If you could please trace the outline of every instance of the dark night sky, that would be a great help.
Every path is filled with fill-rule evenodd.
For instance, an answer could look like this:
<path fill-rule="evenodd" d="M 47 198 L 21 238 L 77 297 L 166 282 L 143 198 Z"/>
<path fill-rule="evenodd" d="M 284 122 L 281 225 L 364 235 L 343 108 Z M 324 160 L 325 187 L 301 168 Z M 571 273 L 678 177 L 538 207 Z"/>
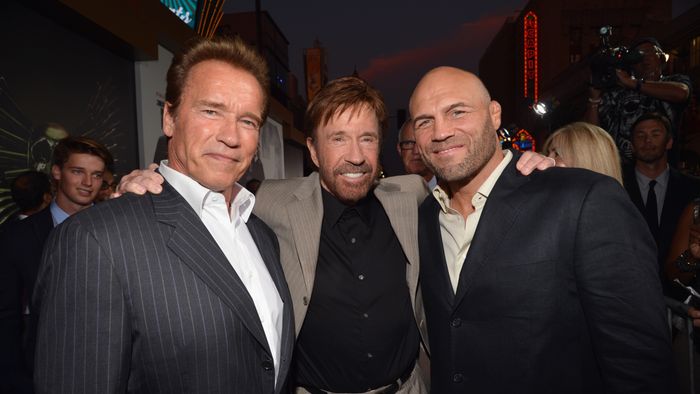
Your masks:
<path fill-rule="evenodd" d="M 528 0 L 453 1 L 443 0 L 424 1 L 406 0 L 364 0 L 342 1 L 315 0 L 297 1 L 282 0 L 270 1 L 261 0 L 261 9 L 268 11 L 289 42 L 290 69 L 298 77 L 300 93 L 303 93 L 304 80 L 303 67 L 303 49 L 313 46 L 314 39 L 318 39 L 328 54 L 329 79 L 351 74 L 355 67 L 360 75 L 383 93 L 391 116 L 400 108 L 405 108 L 413 88 L 421 76 L 431 68 L 441 65 L 450 65 L 477 72 L 480 57 L 507 17 L 518 13 Z M 223 12 L 254 11 L 255 0 L 227 0 Z M 673 0 L 673 16 L 677 15 L 697 4 L 699 0 Z M 388 142 L 395 144 L 396 124 L 390 118 Z"/>

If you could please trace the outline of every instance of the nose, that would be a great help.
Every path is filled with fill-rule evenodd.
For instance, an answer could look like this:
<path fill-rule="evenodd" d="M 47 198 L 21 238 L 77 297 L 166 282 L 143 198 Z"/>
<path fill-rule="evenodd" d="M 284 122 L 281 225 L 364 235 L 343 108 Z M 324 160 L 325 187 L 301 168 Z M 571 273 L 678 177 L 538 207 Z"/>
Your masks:
<path fill-rule="evenodd" d="M 238 122 L 235 120 L 231 120 L 223 123 L 217 135 L 217 139 L 228 147 L 233 148 L 238 146 L 240 141 L 240 137 L 238 127 Z"/>
<path fill-rule="evenodd" d="M 365 159 L 360 142 L 356 140 L 352 140 L 349 144 L 348 149 L 345 156 L 346 161 L 355 165 L 359 165 L 363 163 Z"/>
<path fill-rule="evenodd" d="M 82 184 L 86 186 L 92 186 L 93 178 L 93 177 L 91 174 L 86 171 L 83 175 L 82 180 Z"/>
<path fill-rule="evenodd" d="M 432 141 L 443 141 L 453 136 L 454 132 L 452 127 L 450 127 L 449 122 L 445 121 L 440 117 L 436 117 L 434 121 Z"/>

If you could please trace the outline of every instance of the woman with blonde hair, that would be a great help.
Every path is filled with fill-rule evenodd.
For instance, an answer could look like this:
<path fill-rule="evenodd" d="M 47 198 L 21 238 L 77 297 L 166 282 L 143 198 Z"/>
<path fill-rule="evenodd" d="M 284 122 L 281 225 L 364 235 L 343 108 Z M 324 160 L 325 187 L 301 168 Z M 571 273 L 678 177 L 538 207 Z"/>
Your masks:
<path fill-rule="evenodd" d="M 543 154 L 555 159 L 556 166 L 583 168 L 612 177 L 622 184 L 622 173 L 619 152 L 611 136 L 603 128 L 584 122 L 574 122 L 557 130 L 548 137 L 543 146 Z"/>

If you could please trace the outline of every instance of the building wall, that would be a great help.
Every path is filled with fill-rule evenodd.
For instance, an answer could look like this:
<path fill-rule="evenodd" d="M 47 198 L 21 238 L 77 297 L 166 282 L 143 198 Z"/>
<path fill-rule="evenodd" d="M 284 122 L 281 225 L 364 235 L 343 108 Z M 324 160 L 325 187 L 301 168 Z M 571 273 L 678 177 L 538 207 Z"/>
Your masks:
<path fill-rule="evenodd" d="M 602 25 L 613 25 L 612 45 L 630 44 L 634 38 L 652 34 L 658 26 L 668 23 L 671 18 L 671 0 L 647 0 L 633 1 L 621 0 L 599 1 L 575 0 L 562 1 L 554 0 L 530 0 L 512 23 L 506 22 L 492 42 L 480 62 L 479 72 L 487 87 L 493 90 L 492 95 L 500 97 L 504 105 L 504 124 L 514 123 L 531 131 L 541 143 L 550 130 L 579 118 L 583 112 L 588 76 L 587 58 L 597 49 L 600 40 L 597 32 Z M 539 94 L 540 99 L 556 99 L 560 106 L 547 118 L 539 118 L 530 109 L 531 101 L 523 97 L 523 18 L 531 10 L 538 16 Z"/>

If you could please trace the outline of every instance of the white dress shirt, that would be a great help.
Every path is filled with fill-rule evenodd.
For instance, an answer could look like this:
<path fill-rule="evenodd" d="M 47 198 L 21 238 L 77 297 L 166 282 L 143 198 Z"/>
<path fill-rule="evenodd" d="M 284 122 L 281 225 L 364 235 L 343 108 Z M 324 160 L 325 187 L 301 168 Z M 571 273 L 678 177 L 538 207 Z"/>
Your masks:
<path fill-rule="evenodd" d="M 479 188 L 472 198 L 473 212 L 464 219 L 460 212 L 452 208 L 448 193 L 438 185 L 432 191 L 433 196 L 438 202 L 441 208 L 439 215 L 439 220 L 444 251 L 448 272 L 453 290 L 456 294 L 462 268 L 478 225 L 482 213 L 488 197 L 503 171 L 513 157 L 512 152 L 504 149 L 504 157 L 496 168 Z"/>
<path fill-rule="evenodd" d="M 667 164 L 666 169 L 659 176 L 654 179 L 657 183 L 654 188 L 654 190 L 657 202 L 657 216 L 658 223 L 660 223 L 664 204 L 666 191 L 668 186 L 670 175 L 670 170 Z M 649 182 L 653 179 L 644 175 L 635 168 L 636 179 L 644 206 L 646 206 L 646 202 L 649 190 Z"/>
<path fill-rule="evenodd" d="M 253 301 L 266 336 L 273 358 L 275 370 L 275 382 L 277 382 L 280 361 L 281 335 L 283 323 L 283 302 L 247 227 L 246 223 L 252 212 L 255 201 L 254 195 L 237 183 L 235 184 L 236 192 L 230 207 L 226 206 L 224 194 L 207 189 L 188 176 L 168 167 L 168 160 L 162 160 L 159 170 L 165 179 L 189 204 L 200 218 L 245 286 Z"/>

